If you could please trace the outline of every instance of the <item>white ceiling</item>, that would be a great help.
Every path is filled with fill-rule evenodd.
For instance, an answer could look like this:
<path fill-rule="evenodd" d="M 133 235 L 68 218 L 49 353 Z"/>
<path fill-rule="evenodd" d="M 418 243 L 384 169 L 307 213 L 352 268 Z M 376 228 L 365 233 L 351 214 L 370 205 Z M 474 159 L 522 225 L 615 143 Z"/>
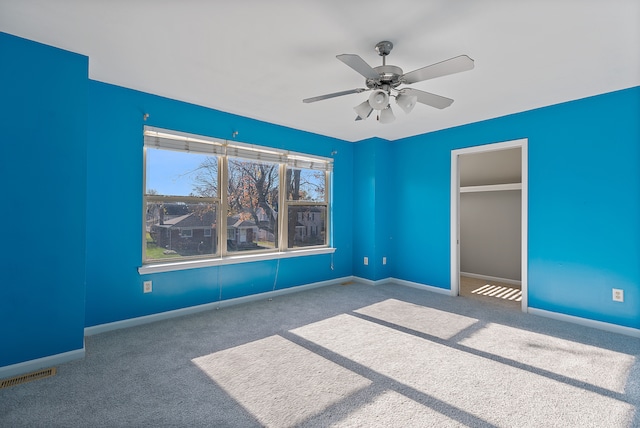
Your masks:
<path fill-rule="evenodd" d="M 640 1 L 636 0 L 302 0 L 111 0 L 0 0 L 0 31 L 34 40 L 89 56 L 89 78 L 286 126 L 351 141 L 375 137 L 393 140 L 553 104 L 640 85 Z M 356 53 L 374 67 L 382 63 L 373 46 L 384 39 L 395 44 L 387 63 L 399 66 L 406 72 L 465 53 L 476 61 L 473 70 L 410 85 L 415 88 L 455 99 L 451 107 L 441 110 L 418 104 L 409 116 L 396 107 L 397 122 L 387 125 L 378 124 L 372 115 L 368 120 L 355 122 L 353 107 L 365 100 L 369 93 L 355 94 L 304 105 L 301 99 L 364 86 L 364 78 L 335 58 L 336 54 Z"/>

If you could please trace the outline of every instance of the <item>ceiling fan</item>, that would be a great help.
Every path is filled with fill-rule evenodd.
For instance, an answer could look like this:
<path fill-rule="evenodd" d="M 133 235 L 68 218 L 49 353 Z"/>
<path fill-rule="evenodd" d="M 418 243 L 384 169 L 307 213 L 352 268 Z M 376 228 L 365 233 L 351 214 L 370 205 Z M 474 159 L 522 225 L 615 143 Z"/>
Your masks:
<path fill-rule="evenodd" d="M 365 77 L 366 88 L 359 88 L 303 99 L 304 104 L 346 95 L 373 90 L 368 99 L 354 108 L 357 115 L 356 121 L 368 118 L 374 110 L 378 111 L 378 121 L 384 124 L 393 122 L 395 118 L 389 102 L 391 97 L 395 97 L 397 105 L 407 114 L 412 110 L 417 102 L 441 109 L 448 107 L 453 103 L 452 99 L 411 88 L 397 88 L 403 84 L 411 84 L 430 79 L 473 69 L 474 61 L 465 54 L 406 73 L 399 67 L 386 64 L 386 56 L 392 51 L 393 45 L 390 41 L 382 41 L 375 45 L 376 52 L 382 57 L 382 66 L 372 67 L 359 56 L 354 54 L 343 54 L 335 57 Z"/>

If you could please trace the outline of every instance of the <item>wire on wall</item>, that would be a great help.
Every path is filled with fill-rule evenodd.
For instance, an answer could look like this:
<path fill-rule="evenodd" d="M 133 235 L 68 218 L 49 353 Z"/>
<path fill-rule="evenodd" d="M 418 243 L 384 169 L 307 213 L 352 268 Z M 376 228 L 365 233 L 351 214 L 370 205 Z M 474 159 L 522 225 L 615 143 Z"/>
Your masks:
<path fill-rule="evenodd" d="M 280 259 L 278 258 L 277 260 L 275 276 L 274 281 L 273 287 L 272 291 L 275 291 L 277 283 L 278 276 L 279 270 Z"/>
<path fill-rule="evenodd" d="M 217 283 L 219 290 L 218 302 L 219 304 L 222 300 L 222 286 L 220 282 L 220 274 L 221 268 L 219 265 L 217 268 Z M 219 305 L 218 308 L 219 310 Z"/>

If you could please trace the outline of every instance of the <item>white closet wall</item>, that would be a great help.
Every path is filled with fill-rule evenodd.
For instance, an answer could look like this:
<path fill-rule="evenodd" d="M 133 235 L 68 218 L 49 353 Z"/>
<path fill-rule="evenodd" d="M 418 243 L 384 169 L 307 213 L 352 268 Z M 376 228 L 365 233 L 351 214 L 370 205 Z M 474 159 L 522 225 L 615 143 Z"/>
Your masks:
<path fill-rule="evenodd" d="M 460 193 L 460 230 L 461 246 L 460 250 L 461 272 L 515 280 L 520 280 L 521 270 L 521 247 L 520 243 L 521 229 L 521 192 L 517 190 Z"/>

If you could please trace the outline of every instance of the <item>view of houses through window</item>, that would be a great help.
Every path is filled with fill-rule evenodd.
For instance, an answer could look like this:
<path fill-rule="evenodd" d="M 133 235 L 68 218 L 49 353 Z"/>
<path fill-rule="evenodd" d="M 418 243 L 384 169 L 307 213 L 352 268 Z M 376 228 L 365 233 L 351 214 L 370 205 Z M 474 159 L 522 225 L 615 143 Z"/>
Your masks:
<path fill-rule="evenodd" d="M 227 220 L 227 252 L 243 251 L 255 249 L 276 248 L 278 243 L 279 168 L 279 164 L 253 161 L 234 158 L 229 158 L 227 172 L 228 179 L 227 194 L 228 215 Z"/>
<path fill-rule="evenodd" d="M 224 144 L 208 153 L 203 150 L 181 150 L 173 146 L 165 147 L 161 144 L 152 145 L 145 136 L 145 206 L 144 219 L 145 235 L 143 247 L 144 262 L 157 262 L 165 259 L 198 258 L 231 255 L 246 252 L 288 251 L 307 247 L 328 245 L 328 200 L 327 187 L 329 169 L 320 162 L 303 165 L 312 167 L 298 167 L 285 157 L 281 163 L 226 155 Z"/>

